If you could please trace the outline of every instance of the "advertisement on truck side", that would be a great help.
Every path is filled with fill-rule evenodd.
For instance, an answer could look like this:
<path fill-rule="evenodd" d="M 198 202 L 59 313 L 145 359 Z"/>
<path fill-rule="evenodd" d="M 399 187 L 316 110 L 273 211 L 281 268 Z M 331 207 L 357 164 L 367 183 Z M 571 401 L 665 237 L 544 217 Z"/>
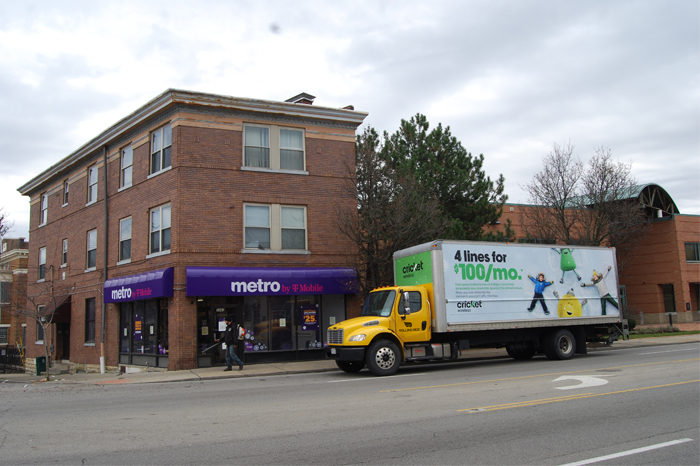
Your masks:
<path fill-rule="evenodd" d="M 447 318 L 448 323 L 464 323 L 488 321 L 520 321 L 525 320 L 611 316 L 620 316 L 616 266 L 614 253 L 612 249 L 554 246 L 549 248 L 492 244 L 472 244 L 442 243 L 443 264 L 430 264 L 430 251 L 402 258 L 395 262 L 397 286 L 432 282 L 432 272 L 429 277 L 425 272 L 433 267 L 443 267 Z"/>

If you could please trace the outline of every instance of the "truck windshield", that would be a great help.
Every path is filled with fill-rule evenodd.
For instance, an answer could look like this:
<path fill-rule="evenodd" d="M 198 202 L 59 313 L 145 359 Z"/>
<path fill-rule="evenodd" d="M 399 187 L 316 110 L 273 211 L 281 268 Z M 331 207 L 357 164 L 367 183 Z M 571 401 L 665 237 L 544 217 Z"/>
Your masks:
<path fill-rule="evenodd" d="M 361 315 L 364 316 L 377 316 L 388 317 L 391 313 L 395 298 L 395 290 L 383 290 L 370 293 L 367 297 L 363 305 Z"/>

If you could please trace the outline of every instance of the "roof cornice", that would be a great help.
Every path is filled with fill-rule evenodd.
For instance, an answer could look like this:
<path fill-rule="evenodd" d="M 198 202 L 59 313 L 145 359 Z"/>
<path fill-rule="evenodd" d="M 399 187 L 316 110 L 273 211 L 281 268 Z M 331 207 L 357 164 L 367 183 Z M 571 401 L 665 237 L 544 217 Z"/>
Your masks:
<path fill-rule="evenodd" d="M 86 158 L 93 156 L 95 152 L 110 144 L 131 128 L 145 122 L 169 107 L 182 104 L 214 109 L 224 109 L 251 112 L 259 114 L 280 115 L 291 118 L 304 118 L 324 122 L 339 122 L 356 127 L 362 124 L 368 113 L 344 109 L 339 109 L 309 105 L 244 98 L 174 89 L 168 89 L 129 115 L 125 117 L 60 161 L 48 168 L 18 189 L 22 195 L 28 195 L 60 173 Z"/>

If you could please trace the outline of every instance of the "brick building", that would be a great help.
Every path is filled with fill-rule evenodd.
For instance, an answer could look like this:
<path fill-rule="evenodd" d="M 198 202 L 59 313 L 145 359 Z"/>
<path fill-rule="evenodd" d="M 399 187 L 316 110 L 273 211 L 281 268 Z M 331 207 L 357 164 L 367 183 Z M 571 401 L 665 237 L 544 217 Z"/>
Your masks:
<path fill-rule="evenodd" d="M 367 115 L 349 108 L 339 109 L 312 106 L 314 97 L 303 93 L 283 103 L 175 90 L 167 90 L 19 188 L 31 203 L 28 294 L 50 281 L 53 292 L 62 297 L 56 309 L 56 345 L 52 355 L 95 371 L 98 364 L 108 367 L 151 366 L 176 370 L 220 364 L 224 353 L 220 346 L 205 351 L 219 337 L 225 315 L 230 315 L 247 330 L 245 345 L 237 345 L 246 362 L 322 357 L 325 328 L 355 311 L 356 273 L 351 267 L 355 246 L 339 234 L 335 226 L 337 206 L 354 206 L 355 198 L 343 185 L 350 168 L 354 167 L 355 130 Z M 36 341 L 35 329 L 28 328 L 27 362 L 43 353 L 42 341 Z"/>
<path fill-rule="evenodd" d="M 1 243 L 0 262 L 0 348 L 11 346 L 15 347 L 24 346 L 26 339 L 24 332 L 26 327 L 24 318 L 17 315 L 14 311 L 13 301 L 24 295 L 26 287 L 28 256 L 28 243 L 22 238 L 4 238 Z"/>
<path fill-rule="evenodd" d="M 699 303 L 700 299 L 700 215 L 682 215 L 669 194 L 658 184 L 639 185 L 630 198 L 639 202 L 650 218 L 649 228 L 634 249 L 630 251 L 618 250 L 619 281 L 629 310 L 629 316 L 636 319 L 639 324 L 656 324 L 683 323 L 700 321 Z M 491 225 L 488 229 L 492 231 L 503 230 L 503 226 L 510 219 L 516 241 L 549 243 L 554 241 L 546 238 L 526 238 L 523 231 L 521 215 L 525 209 L 539 208 L 531 205 L 505 204 L 499 225 Z"/>

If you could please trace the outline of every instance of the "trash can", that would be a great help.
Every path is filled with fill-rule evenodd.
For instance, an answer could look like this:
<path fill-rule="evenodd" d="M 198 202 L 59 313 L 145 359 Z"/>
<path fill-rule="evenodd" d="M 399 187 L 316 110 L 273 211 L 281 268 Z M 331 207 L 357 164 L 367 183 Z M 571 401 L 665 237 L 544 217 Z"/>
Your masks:
<path fill-rule="evenodd" d="M 46 356 L 41 356 L 43 357 L 39 357 L 35 358 L 36 374 L 38 376 L 40 376 L 42 372 L 46 372 Z"/>

